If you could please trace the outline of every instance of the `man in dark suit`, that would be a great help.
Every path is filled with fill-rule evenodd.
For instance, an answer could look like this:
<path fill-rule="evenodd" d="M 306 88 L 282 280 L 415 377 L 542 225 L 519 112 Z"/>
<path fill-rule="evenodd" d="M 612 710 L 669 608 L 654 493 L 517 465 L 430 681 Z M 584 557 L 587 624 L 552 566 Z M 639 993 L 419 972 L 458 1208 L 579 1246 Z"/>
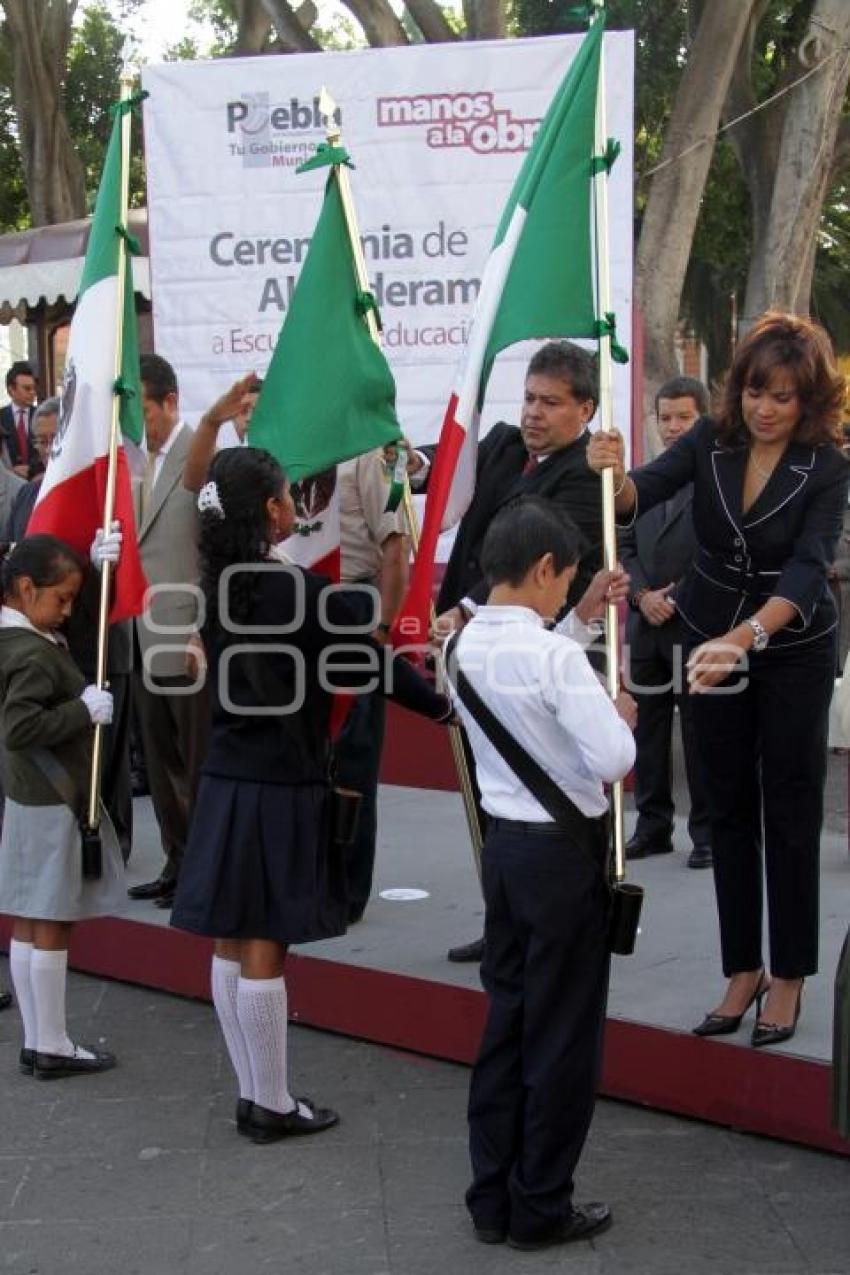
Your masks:
<path fill-rule="evenodd" d="M 566 601 L 569 608 L 576 603 L 602 564 L 602 514 L 601 487 L 597 474 L 586 472 L 587 427 L 596 410 L 598 399 L 598 376 L 595 356 L 570 341 L 549 341 L 538 349 L 528 364 L 520 427 L 500 422 L 492 427 L 478 449 L 474 498 L 460 523 L 438 596 L 436 632 L 445 634 L 465 624 L 489 592 L 479 564 L 484 537 L 495 514 L 517 496 L 534 495 L 547 498 L 572 519 L 580 531 L 583 544 L 577 571 Z M 420 492 L 427 487 L 427 468 L 434 448 L 424 448 L 414 453 L 410 467 L 413 489 Z M 483 939 L 450 949 L 450 961 L 479 961 L 483 952 Z M 475 774 L 470 755 L 470 775 Z M 479 806 L 480 821 L 485 818 Z"/>
<path fill-rule="evenodd" d="M 673 714 L 678 706 L 690 799 L 688 826 L 693 846 L 687 865 L 692 868 L 710 868 L 713 862 L 706 797 L 700 772 L 683 656 L 683 635 L 672 593 L 693 559 L 696 544 L 691 517 L 692 489 L 689 485 L 642 516 L 618 537 L 621 562 L 631 578 L 627 630 L 630 688 L 639 705 L 636 733 L 635 799 L 638 815 L 635 833 L 626 845 L 626 858 L 633 859 L 671 852 L 674 809 L 670 775 Z M 708 412 L 708 394 L 701 381 L 681 376 L 662 385 L 655 400 L 660 435 L 665 450 Z"/>
<path fill-rule="evenodd" d="M 0 410 L 0 444 L 2 448 L 3 463 L 20 477 L 27 479 L 31 477 L 30 468 L 37 458 L 30 434 L 30 429 L 37 391 L 37 385 L 34 370 L 31 364 L 25 361 L 16 361 L 11 366 L 6 376 L 6 386 L 11 402 Z"/>

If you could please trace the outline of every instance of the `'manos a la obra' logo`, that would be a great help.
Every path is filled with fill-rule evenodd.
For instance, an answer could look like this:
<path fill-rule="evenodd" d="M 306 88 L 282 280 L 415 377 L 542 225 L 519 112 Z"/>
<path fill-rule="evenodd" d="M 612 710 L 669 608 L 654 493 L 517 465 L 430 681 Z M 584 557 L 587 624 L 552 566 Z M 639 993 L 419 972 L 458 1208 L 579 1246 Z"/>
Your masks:
<path fill-rule="evenodd" d="M 315 151 L 317 142 L 324 137 L 325 123 L 319 109 L 318 96 L 307 103 L 294 95 L 284 102 L 270 103 L 268 91 L 247 92 L 226 103 L 226 124 L 230 156 L 241 159 L 243 167 L 296 166 Z M 337 109 L 334 120 L 341 123 L 341 112 Z M 310 139 L 309 134 L 320 135 Z"/>
<path fill-rule="evenodd" d="M 466 91 L 457 93 L 422 94 L 411 96 L 378 97 L 376 104 L 378 127 L 418 126 L 424 128 L 427 145 L 432 148 L 460 147 L 470 149 L 479 154 L 512 153 L 530 150 L 541 122 L 540 118 L 527 119 L 515 118 L 509 109 L 497 107 L 491 91 Z"/>

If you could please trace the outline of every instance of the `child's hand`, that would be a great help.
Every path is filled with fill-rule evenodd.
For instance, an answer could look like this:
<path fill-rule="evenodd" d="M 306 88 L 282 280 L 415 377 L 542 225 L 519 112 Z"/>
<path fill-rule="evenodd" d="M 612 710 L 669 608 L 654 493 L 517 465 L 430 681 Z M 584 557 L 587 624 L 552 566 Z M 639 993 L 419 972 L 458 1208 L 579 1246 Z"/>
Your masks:
<path fill-rule="evenodd" d="M 83 691 L 80 697 L 86 706 L 93 724 L 98 725 L 110 725 L 113 717 L 113 697 L 111 693 L 94 685 L 88 685 Z"/>
<path fill-rule="evenodd" d="M 117 520 L 112 523 L 110 532 L 105 535 L 102 528 L 98 529 L 90 549 L 90 560 L 92 564 L 98 571 L 102 570 L 104 562 L 109 562 L 113 567 L 117 564 L 120 556 L 123 537 L 119 520 Z"/>

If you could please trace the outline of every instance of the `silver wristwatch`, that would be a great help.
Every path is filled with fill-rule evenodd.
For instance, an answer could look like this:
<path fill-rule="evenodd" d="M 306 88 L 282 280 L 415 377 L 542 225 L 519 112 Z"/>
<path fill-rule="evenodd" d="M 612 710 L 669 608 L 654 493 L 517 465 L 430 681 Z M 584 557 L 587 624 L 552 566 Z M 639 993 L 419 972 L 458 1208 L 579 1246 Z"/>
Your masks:
<path fill-rule="evenodd" d="M 767 647 L 769 640 L 769 634 L 762 624 L 756 618 L 748 618 L 744 622 L 752 631 L 754 635 L 754 640 L 751 650 L 758 653 L 763 651 Z"/>

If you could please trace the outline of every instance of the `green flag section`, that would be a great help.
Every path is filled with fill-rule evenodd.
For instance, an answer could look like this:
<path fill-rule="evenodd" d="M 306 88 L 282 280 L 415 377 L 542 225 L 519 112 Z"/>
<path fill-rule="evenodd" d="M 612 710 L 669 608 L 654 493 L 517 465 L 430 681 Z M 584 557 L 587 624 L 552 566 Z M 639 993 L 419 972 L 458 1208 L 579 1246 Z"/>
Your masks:
<path fill-rule="evenodd" d="M 249 426 L 249 442 L 274 454 L 293 482 L 319 473 L 336 464 L 401 437 L 395 410 L 395 384 L 384 355 L 373 341 L 363 317 L 364 299 L 359 289 L 338 185 L 332 174 L 326 185 L 322 211 Z"/>
<path fill-rule="evenodd" d="M 117 392 L 120 396 L 120 419 L 127 438 L 140 443 L 143 431 L 139 383 L 138 340 L 129 256 L 126 265 L 121 358 L 117 349 L 118 333 L 120 243 L 128 237 L 121 225 L 121 116 L 129 104 L 122 103 L 116 112 L 96 204 L 75 312 L 73 317 L 64 372 L 57 433 L 26 533 L 51 533 L 87 555 L 97 529 L 104 524 L 113 406 Z M 120 521 L 123 534 L 122 552 L 114 577 L 111 622 L 141 613 L 147 584 L 138 551 L 130 481 L 124 447 L 119 445 L 113 516 Z M 122 369 L 116 385 L 116 366 Z"/>
<path fill-rule="evenodd" d="M 486 344 L 479 393 L 480 407 L 495 356 L 508 346 L 527 339 L 564 336 L 594 337 L 596 320 L 594 291 L 591 192 L 597 87 L 605 17 L 600 13 L 588 32 L 542 122 L 531 151 L 527 155 L 502 216 L 494 239 L 493 254 L 509 263 Z"/>

